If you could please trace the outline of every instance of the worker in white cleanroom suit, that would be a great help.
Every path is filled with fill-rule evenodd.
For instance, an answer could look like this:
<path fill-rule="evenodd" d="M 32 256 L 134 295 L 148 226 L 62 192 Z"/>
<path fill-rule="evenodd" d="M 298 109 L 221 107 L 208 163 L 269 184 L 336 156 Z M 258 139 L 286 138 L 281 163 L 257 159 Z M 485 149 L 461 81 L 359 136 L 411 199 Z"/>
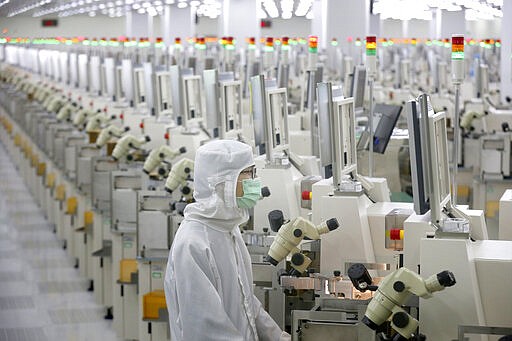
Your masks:
<path fill-rule="evenodd" d="M 188 205 L 184 212 L 185 218 L 182 222 L 173 242 L 168 261 L 165 279 L 165 291 L 170 323 L 171 337 L 172 341 L 237 340 L 243 341 L 262 340 L 289 340 L 290 336 L 281 330 L 264 309 L 253 293 L 253 281 L 250 257 L 241 235 L 239 225 L 248 220 L 248 209 L 254 206 L 261 197 L 261 183 L 255 177 L 253 156 L 251 147 L 240 142 L 228 140 L 219 140 L 210 142 L 198 148 L 195 159 L 194 176 L 194 197 L 196 202 Z"/>

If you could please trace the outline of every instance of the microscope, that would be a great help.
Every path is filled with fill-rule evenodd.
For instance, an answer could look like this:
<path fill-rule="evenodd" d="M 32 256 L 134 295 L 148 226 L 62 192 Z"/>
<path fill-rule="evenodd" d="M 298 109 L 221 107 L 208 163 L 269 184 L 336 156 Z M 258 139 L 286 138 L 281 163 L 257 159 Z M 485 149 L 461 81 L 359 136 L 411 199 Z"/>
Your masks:
<path fill-rule="evenodd" d="M 375 295 L 368 305 L 365 315 L 362 320 L 363 323 L 373 330 L 380 331 L 381 327 L 386 321 L 390 320 L 391 326 L 397 333 L 393 338 L 392 341 L 407 340 L 425 340 L 425 336 L 417 333 L 418 321 L 406 312 L 402 307 L 412 294 L 424 298 L 430 298 L 434 292 L 440 291 L 447 287 L 453 286 L 456 282 L 453 273 L 447 270 L 441 272 L 424 279 L 417 274 L 406 268 L 400 268 L 384 278 L 378 287 L 372 284 L 372 279 L 366 268 L 363 264 L 358 263 L 352 265 L 348 270 L 348 275 L 356 289 L 363 292 L 367 290 L 376 291 Z"/>
<path fill-rule="evenodd" d="M 161 162 L 165 162 L 167 160 L 171 160 L 182 154 L 186 153 L 187 149 L 183 146 L 177 150 L 173 149 L 166 145 L 163 145 L 158 148 L 151 151 L 143 166 L 143 171 L 147 174 L 151 173 Z M 159 169 L 159 174 L 163 176 L 166 173 L 164 168 Z"/>
<path fill-rule="evenodd" d="M 70 119 L 71 114 L 77 107 L 77 103 L 75 102 L 71 102 L 73 103 L 68 103 L 62 106 L 59 110 L 56 117 L 58 121 L 69 121 Z"/>
<path fill-rule="evenodd" d="M 90 118 L 87 122 L 86 128 L 86 132 L 89 132 L 100 129 L 102 125 L 107 123 L 117 118 L 116 117 L 115 115 L 109 116 L 107 116 L 100 111 L 102 110 L 98 110 L 96 114 Z"/>
<path fill-rule="evenodd" d="M 83 129 L 83 125 L 89 118 L 91 116 L 94 114 L 91 110 L 84 108 L 81 105 L 75 116 L 73 120 L 73 125 L 79 129 L 79 130 Z"/>
<path fill-rule="evenodd" d="M 137 138 L 129 134 L 122 137 L 117 143 L 112 153 L 112 158 L 117 161 L 124 157 L 128 155 L 130 149 L 140 150 L 142 145 L 150 141 L 151 139 L 148 135 Z"/>
<path fill-rule="evenodd" d="M 332 218 L 316 226 L 311 222 L 301 217 L 294 218 L 285 222 L 282 211 L 278 210 L 273 210 L 268 214 L 271 230 L 278 233 L 271 245 L 267 257 L 268 262 L 275 266 L 285 258 L 288 254 L 292 253 L 291 261 L 291 265 L 299 274 L 305 272 L 313 260 L 301 253 L 300 249 L 297 247 L 304 238 L 308 238 L 311 240 L 316 240 L 320 239 L 320 235 L 330 232 L 338 228 L 339 224 L 337 218 Z"/>
<path fill-rule="evenodd" d="M 194 161 L 187 158 L 183 158 L 172 167 L 171 171 L 168 176 L 165 185 L 165 190 L 170 193 L 176 190 L 180 185 L 183 186 L 182 193 L 184 188 L 188 188 L 187 181 L 190 177 L 193 171 L 194 167 Z M 192 194 L 190 188 L 187 190 L 189 191 L 185 190 L 184 195 Z"/>
<path fill-rule="evenodd" d="M 130 128 L 129 127 L 121 128 L 114 125 L 111 125 L 106 128 L 102 129 L 97 139 L 96 144 L 97 148 L 100 148 L 104 146 L 112 137 L 116 137 L 119 138 L 126 132 L 130 130 Z"/>

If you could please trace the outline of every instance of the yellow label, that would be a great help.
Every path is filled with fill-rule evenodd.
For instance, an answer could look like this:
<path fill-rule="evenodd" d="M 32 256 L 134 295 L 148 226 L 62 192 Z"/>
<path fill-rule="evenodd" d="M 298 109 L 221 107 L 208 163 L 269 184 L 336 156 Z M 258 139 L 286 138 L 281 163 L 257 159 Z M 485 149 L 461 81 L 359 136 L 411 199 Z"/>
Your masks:
<path fill-rule="evenodd" d="M 56 200 L 60 201 L 64 201 L 66 194 L 65 185 L 58 185 L 56 189 L 56 193 L 55 196 Z"/>
<path fill-rule="evenodd" d="M 458 197 L 468 197 L 470 192 L 470 187 L 466 185 L 458 185 L 457 188 L 457 193 Z"/>
<path fill-rule="evenodd" d="M 93 224 L 94 214 L 92 211 L 85 211 L 84 214 L 84 224 L 87 226 L 89 226 Z"/>
<path fill-rule="evenodd" d="M 71 215 L 75 215 L 77 210 L 77 198 L 75 197 L 71 197 L 67 199 L 66 208 L 66 214 Z"/>
<path fill-rule="evenodd" d="M 37 175 L 39 176 L 43 176 L 45 175 L 46 167 L 46 163 L 39 163 L 37 169 Z"/>
<path fill-rule="evenodd" d="M 46 178 L 46 187 L 51 188 L 53 188 L 55 184 L 55 173 L 49 173 Z"/>
<path fill-rule="evenodd" d="M 485 214 L 487 218 L 492 218 L 496 217 L 496 216 L 499 211 L 499 201 L 487 201 L 486 204 Z"/>

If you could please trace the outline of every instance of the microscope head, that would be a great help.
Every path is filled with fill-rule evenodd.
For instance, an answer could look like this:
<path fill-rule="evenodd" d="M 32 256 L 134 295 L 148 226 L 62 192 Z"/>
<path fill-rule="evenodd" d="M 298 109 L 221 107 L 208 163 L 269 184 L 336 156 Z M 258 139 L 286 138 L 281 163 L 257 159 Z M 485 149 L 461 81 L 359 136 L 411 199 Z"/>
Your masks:
<path fill-rule="evenodd" d="M 97 139 L 96 144 L 97 148 L 101 148 L 102 147 L 113 137 L 120 137 L 126 132 L 130 130 L 130 128 L 129 127 L 121 128 L 114 125 L 111 125 L 106 128 L 102 129 Z"/>
<path fill-rule="evenodd" d="M 378 329 L 381 325 L 389 319 L 391 319 L 391 327 L 408 340 L 414 332 L 415 333 L 418 322 L 411 316 L 404 311 L 401 307 L 412 294 L 425 298 L 430 298 L 434 292 L 443 290 L 444 288 L 453 286 L 456 282 L 453 273 L 447 270 L 431 276 L 425 280 L 417 274 L 405 268 L 400 268 L 384 278 L 368 306 L 362 321 L 365 325 L 374 330 Z"/>
<path fill-rule="evenodd" d="M 141 146 L 151 140 L 149 136 L 147 135 L 137 139 L 134 135 L 127 134 L 120 139 L 117 143 L 112 153 L 112 157 L 116 162 L 128 154 L 131 149 L 140 149 Z"/>
<path fill-rule="evenodd" d="M 87 122 L 86 128 L 86 132 L 90 132 L 101 128 L 102 125 L 107 123 L 115 119 L 116 115 L 108 116 L 104 114 L 98 109 L 97 113 L 92 116 Z"/>
<path fill-rule="evenodd" d="M 194 168 L 194 161 L 187 158 L 183 158 L 172 167 L 165 184 L 165 190 L 171 193 L 175 190 L 181 185 L 185 185 L 188 179 L 193 172 Z"/>
<path fill-rule="evenodd" d="M 305 271 L 311 262 L 311 259 L 303 255 L 298 248 L 301 241 L 306 237 L 312 240 L 320 239 L 320 235 L 327 233 L 339 227 L 339 224 L 336 218 L 332 218 L 324 222 L 317 226 L 302 217 L 298 217 L 292 220 L 284 221 L 282 212 L 278 210 L 270 211 L 268 216 L 271 228 L 277 234 L 269 250 L 267 257 L 267 261 L 275 266 L 284 259 L 288 254 L 292 253 L 292 266 L 301 273 Z"/>
<path fill-rule="evenodd" d="M 172 167 L 165 184 L 165 190 L 171 193 L 175 190 L 181 185 L 185 184 L 189 176 L 193 174 L 194 166 L 194 161 L 187 158 L 183 158 Z"/>
<path fill-rule="evenodd" d="M 90 114 L 90 111 L 81 107 L 80 107 L 73 119 L 73 124 L 75 127 L 79 127 L 83 125 L 88 118 Z"/>
<path fill-rule="evenodd" d="M 163 145 L 158 148 L 152 150 L 145 162 L 143 167 L 143 171 L 148 174 L 152 171 L 162 162 L 166 160 L 171 160 L 175 158 L 181 154 L 186 153 L 186 148 L 182 146 L 179 150 L 175 150 L 166 145 Z"/>

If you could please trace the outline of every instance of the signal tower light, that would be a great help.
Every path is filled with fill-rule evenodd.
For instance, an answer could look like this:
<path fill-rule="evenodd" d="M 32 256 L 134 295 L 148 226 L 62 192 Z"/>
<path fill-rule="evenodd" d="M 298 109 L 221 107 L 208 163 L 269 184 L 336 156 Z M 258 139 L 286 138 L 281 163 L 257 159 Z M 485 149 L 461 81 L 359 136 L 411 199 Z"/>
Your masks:
<path fill-rule="evenodd" d="M 288 50 L 289 48 L 289 37 L 283 37 L 281 38 L 282 46 L 282 50 Z"/>
<path fill-rule="evenodd" d="M 374 56 L 376 55 L 376 51 L 377 45 L 376 36 L 367 36 L 366 41 L 366 55 L 369 56 Z"/>
<path fill-rule="evenodd" d="M 464 60 L 464 37 L 460 35 L 453 35 L 452 38 L 452 60 Z"/>
<path fill-rule="evenodd" d="M 368 74 L 373 77 L 374 74 L 375 76 L 377 66 L 376 65 L 376 55 L 377 41 L 376 36 L 367 36 L 366 39 L 366 62 L 368 70 Z"/>
<path fill-rule="evenodd" d="M 267 37 L 265 40 L 265 45 L 264 50 L 267 52 L 273 52 L 274 48 L 273 46 L 274 42 L 274 39 L 271 37 Z"/>
<path fill-rule="evenodd" d="M 315 55 L 318 51 L 318 37 L 316 36 L 309 36 L 308 40 L 309 52 L 311 53 L 315 53 Z"/>

